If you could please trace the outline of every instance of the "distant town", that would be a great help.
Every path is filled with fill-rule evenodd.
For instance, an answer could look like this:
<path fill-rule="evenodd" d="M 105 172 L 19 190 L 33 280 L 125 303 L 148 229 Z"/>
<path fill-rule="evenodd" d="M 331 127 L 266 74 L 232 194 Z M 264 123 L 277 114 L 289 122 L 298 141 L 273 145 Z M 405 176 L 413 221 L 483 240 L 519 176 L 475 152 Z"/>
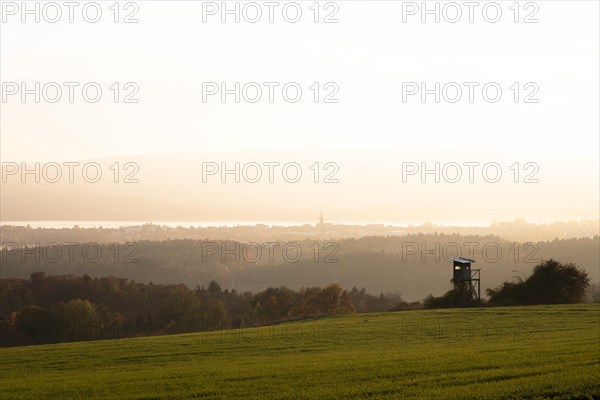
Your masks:
<path fill-rule="evenodd" d="M 399 236 L 413 234 L 449 234 L 486 236 L 491 235 L 514 241 L 544 241 L 558 239 L 592 237 L 600 234 L 600 220 L 592 220 L 554 222 L 545 224 L 531 223 L 521 219 L 510 222 L 496 222 L 486 226 L 450 226 L 430 224 L 399 226 L 383 224 L 340 224 L 327 222 L 321 213 L 318 223 L 292 226 L 285 226 L 261 224 L 229 226 L 188 226 L 183 222 L 178 226 L 169 226 L 149 222 L 117 227 L 103 227 L 101 222 L 92 227 L 79 227 L 75 221 L 71 227 L 54 228 L 24 225 L 15 225 L 9 222 L 3 222 L 0 231 L 0 244 L 13 243 L 40 243 L 78 241 L 93 241 L 101 243 L 153 240 L 157 241 L 181 239 L 208 240 L 232 240 L 242 242 L 264 242 L 272 240 L 303 240 L 356 238 L 368 236 Z"/>

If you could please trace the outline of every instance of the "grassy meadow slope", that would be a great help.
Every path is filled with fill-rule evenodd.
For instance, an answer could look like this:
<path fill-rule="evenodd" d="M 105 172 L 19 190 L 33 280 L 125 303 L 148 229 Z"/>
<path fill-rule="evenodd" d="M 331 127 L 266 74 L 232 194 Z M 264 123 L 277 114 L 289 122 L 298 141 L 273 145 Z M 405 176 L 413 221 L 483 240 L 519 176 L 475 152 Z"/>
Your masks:
<path fill-rule="evenodd" d="M 89 342 L 0 349 L 1 365 L 1 399 L 225 399 L 364 399 L 600 399 L 600 307 L 596 304 L 496 308 L 434 310 L 356 315 L 291 323 L 251 329 Z"/>

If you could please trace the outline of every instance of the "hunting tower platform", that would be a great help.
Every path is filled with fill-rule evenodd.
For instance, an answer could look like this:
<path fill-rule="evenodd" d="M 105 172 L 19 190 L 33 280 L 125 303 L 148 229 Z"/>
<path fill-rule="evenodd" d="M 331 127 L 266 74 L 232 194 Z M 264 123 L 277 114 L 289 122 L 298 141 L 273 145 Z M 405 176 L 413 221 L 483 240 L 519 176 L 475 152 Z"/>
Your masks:
<path fill-rule="evenodd" d="M 470 265 L 476 261 L 474 260 L 460 257 L 458 258 L 452 258 L 453 264 L 453 276 L 452 280 L 456 297 L 456 306 L 461 307 L 466 307 L 480 304 L 481 299 L 480 294 L 480 269 L 472 269 Z"/>

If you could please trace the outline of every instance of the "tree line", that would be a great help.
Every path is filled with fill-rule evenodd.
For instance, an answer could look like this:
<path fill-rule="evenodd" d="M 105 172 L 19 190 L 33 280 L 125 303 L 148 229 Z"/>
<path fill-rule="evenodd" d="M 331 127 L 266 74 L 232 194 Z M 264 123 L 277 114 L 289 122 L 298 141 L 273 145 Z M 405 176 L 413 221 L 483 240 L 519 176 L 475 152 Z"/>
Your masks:
<path fill-rule="evenodd" d="M 0 279 L 0 346 L 8 346 L 154 335 L 253 327 L 300 319 L 358 313 L 415 310 L 419 309 L 457 307 L 460 294 L 450 290 L 440 297 L 428 296 L 421 302 L 405 302 L 398 293 L 371 295 L 363 288 L 346 290 L 336 283 L 323 287 L 304 287 L 297 291 L 286 287 L 272 287 L 256 293 L 224 289 L 214 280 L 207 285 L 190 290 L 185 284 L 147 284 L 110 276 L 101 278 L 74 275 L 46 276 L 44 272 L 34 272 L 28 280 L 15 278 Z M 492 289 L 485 290 L 488 298 L 480 301 L 474 299 L 466 306 L 501 306 L 576 303 L 586 301 L 600 301 L 598 285 L 590 285 L 590 278 L 586 272 L 573 263 L 563 264 L 552 259 L 537 264 L 530 276 L 524 279 L 519 276 Z"/>
<path fill-rule="evenodd" d="M 399 294 L 369 295 L 364 288 L 360 289 L 345 290 L 335 283 L 325 287 L 306 287 L 297 291 L 284 287 L 272 287 L 257 293 L 246 292 L 224 289 L 215 281 L 211 281 L 208 285 L 191 289 L 184 285 L 145 284 L 122 278 L 113 277 L 93 278 L 87 275 L 46 276 L 44 272 L 35 272 L 27 279 L 0 279 L 0 345 L 7 346 L 128 337 L 203 331 L 258 326 L 299 319 L 347 314 L 386 311 L 402 301 Z"/>

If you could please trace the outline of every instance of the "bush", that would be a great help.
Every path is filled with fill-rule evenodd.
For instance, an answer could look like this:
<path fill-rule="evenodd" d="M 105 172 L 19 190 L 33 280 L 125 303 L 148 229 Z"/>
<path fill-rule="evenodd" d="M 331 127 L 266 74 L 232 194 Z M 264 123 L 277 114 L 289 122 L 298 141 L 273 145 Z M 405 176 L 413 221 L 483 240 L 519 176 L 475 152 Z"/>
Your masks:
<path fill-rule="evenodd" d="M 488 289 L 487 293 L 490 298 L 489 305 L 495 305 L 516 304 L 520 305 L 535 304 L 560 304 L 579 303 L 584 301 L 590 281 L 587 273 L 571 263 L 564 265 L 557 261 L 551 259 L 542 262 L 534 268 L 533 274 L 524 281 L 516 283 L 506 282 L 494 289 Z"/>

